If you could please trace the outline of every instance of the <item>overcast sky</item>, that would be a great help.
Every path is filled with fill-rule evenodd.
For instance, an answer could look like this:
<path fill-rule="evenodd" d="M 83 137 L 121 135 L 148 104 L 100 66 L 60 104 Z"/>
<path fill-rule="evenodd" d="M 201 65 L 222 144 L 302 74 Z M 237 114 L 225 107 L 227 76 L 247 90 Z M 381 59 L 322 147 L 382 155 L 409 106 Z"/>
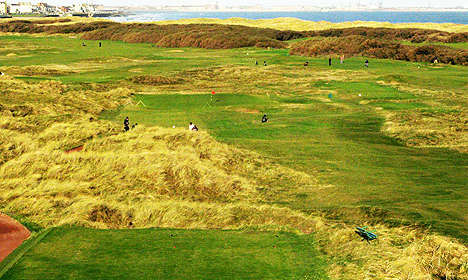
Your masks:
<path fill-rule="evenodd" d="M 343 6 L 343 5 L 347 6 L 351 3 L 357 3 L 358 1 L 362 4 L 376 4 L 382 1 L 383 7 L 425 7 L 429 6 L 434 7 L 454 7 L 459 6 L 468 8 L 468 0 L 239 0 L 234 1 L 230 0 L 168 0 L 170 1 L 164 0 L 41 0 L 40 2 L 46 2 L 50 4 L 61 5 L 68 5 L 76 3 L 94 3 L 107 5 L 130 6 L 140 6 L 147 5 L 151 6 L 170 5 L 196 5 L 213 4 L 217 3 L 221 5 L 231 6 L 248 5 L 253 5 L 258 4 L 266 7 L 269 6 L 290 6 L 294 5 L 303 6 Z M 10 2 L 16 2 L 20 0 L 7 1 Z M 39 2 L 33 0 L 32 2 Z"/>

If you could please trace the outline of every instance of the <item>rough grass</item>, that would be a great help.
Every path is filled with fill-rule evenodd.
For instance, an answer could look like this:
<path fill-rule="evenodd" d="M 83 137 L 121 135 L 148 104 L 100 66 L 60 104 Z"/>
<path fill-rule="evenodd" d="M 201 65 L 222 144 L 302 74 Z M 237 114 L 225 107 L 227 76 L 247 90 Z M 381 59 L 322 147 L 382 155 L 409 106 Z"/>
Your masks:
<path fill-rule="evenodd" d="M 298 42 L 291 45 L 291 54 L 310 56 L 316 56 L 331 55 L 338 56 L 342 55 L 353 56 L 365 56 L 375 58 L 393 59 L 420 62 L 427 62 L 431 63 L 436 60 L 442 63 L 464 65 L 468 65 L 468 51 L 460 49 L 455 49 L 445 46 L 433 45 L 411 46 L 380 39 L 374 39 L 359 35 L 352 35 L 348 36 L 325 38 L 321 40 L 306 40 Z"/>
<path fill-rule="evenodd" d="M 447 112 L 428 109 L 421 109 L 402 113 L 389 113 L 385 116 L 387 120 L 383 128 L 384 132 L 410 146 L 427 147 L 433 146 L 444 147 L 451 147 L 461 152 L 468 153 L 468 135 L 466 127 L 468 120 L 468 116 L 466 112 L 462 111 Z"/>

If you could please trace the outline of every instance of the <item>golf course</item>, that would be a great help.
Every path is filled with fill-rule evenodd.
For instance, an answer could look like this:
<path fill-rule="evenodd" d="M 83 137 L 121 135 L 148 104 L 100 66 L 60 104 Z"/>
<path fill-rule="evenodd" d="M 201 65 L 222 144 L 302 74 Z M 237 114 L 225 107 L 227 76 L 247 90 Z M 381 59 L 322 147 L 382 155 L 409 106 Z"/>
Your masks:
<path fill-rule="evenodd" d="M 32 235 L 0 263 L 0 279 L 468 279 L 468 45 L 467 26 L 432 25 L 425 26 L 379 26 L 362 23 L 359 30 L 335 31 L 356 26 L 293 25 L 276 21 L 185 21 L 156 24 L 120 24 L 74 19 L 68 22 L 34 24 L 34 20 L 17 22 L 1 19 L 0 24 L 0 168 L 0 212 L 16 220 L 29 230 Z M 404 32 L 415 32 L 426 41 L 406 39 L 396 31 L 411 27 Z M 375 234 L 377 239 L 367 241 L 356 233 L 357 226 Z M 154 40 L 149 30 L 160 28 L 172 34 Z M 180 34 L 192 29 L 203 38 L 198 41 Z M 233 36 L 215 34 L 217 27 Z M 236 28 L 242 29 L 243 34 L 235 41 Z M 129 117 L 128 132 L 124 126 L 124 118 Z M 199 131 L 188 130 L 191 121 Z"/>

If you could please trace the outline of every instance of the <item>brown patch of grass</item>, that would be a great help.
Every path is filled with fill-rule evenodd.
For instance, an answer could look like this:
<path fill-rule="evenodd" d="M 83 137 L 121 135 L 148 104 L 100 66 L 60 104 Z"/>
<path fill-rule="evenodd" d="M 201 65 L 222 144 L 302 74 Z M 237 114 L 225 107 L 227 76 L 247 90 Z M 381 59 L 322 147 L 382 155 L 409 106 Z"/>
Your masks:
<path fill-rule="evenodd" d="M 177 77 L 153 76 L 155 75 L 144 75 L 142 76 L 137 76 L 130 78 L 130 81 L 136 84 L 147 85 L 155 86 L 160 85 L 171 85 L 181 83 L 185 80 L 182 79 Z"/>
<path fill-rule="evenodd" d="M 243 113 L 254 114 L 259 114 L 260 112 L 260 111 L 253 109 L 246 108 L 242 107 L 234 107 L 236 108 L 231 108 L 232 111 Z"/>
<path fill-rule="evenodd" d="M 112 228 L 116 228 L 128 225 L 130 218 L 128 217 L 124 217 L 120 211 L 115 209 L 111 209 L 104 205 L 97 205 L 92 208 L 89 214 L 89 220 L 92 222 L 105 224 Z"/>
<path fill-rule="evenodd" d="M 338 37 L 361 36 L 371 39 L 376 39 L 390 41 L 398 41 L 405 40 L 413 42 L 443 42 L 447 43 L 466 42 L 468 41 L 468 32 L 458 33 L 453 33 L 436 30 L 427 29 L 405 28 L 398 29 L 392 28 L 380 28 L 358 27 L 353 27 L 351 28 L 322 30 L 311 33 L 312 36 L 329 37 Z"/>
<path fill-rule="evenodd" d="M 468 115 L 464 112 L 453 112 L 449 113 L 433 111 L 416 110 L 414 111 L 406 111 L 403 113 L 386 113 L 386 121 L 382 129 L 384 133 L 396 139 L 409 146 L 416 146 L 421 147 L 428 146 L 445 147 L 457 150 L 461 152 L 468 152 L 468 130 L 467 126 L 468 122 Z"/>
<path fill-rule="evenodd" d="M 48 66 L 39 66 L 35 65 L 33 66 L 28 66 L 20 67 L 16 66 L 6 67 L 1 69 L 2 71 L 11 75 L 30 76 L 53 76 L 66 75 L 71 74 L 76 72 L 72 70 L 59 69 L 54 67 Z"/>

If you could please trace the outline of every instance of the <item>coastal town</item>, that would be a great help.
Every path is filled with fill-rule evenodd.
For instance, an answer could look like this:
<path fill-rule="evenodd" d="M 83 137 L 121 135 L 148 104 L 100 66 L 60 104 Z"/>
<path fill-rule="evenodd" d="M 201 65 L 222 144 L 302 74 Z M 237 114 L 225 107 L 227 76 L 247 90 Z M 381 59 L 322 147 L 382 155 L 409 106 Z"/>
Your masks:
<path fill-rule="evenodd" d="M 75 4 L 71 6 L 55 6 L 44 2 L 40 2 L 35 4 L 30 2 L 24 2 L 10 3 L 3 1 L 5 2 L 0 2 L 0 17 L 25 16 L 41 16 L 50 17 L 69 16 L 92 17 L 103 17 L 118 16 L 123 14 L 120 9 L 109 8 L 101 5 L 89 4 Z"/>
<path fill-rule="evenodd" d="M 468 11 L 468 6 L 440 7 L 436 7 L 429 4 L 423 7 L 420 6 L 399 8 L 384 5 L 382 0 L 371 0 L 367 1 L 355 0 L 351 0 L 347 5 L 305 5 L 271 6 L 267 7 L 253 3 L 250 5 L 222 5 L 217 2 L 194 5 L 148 5 L 114 6 L 107 6 L 99 4 L 82 3 L 68 6 L 62 5 L 53 5 L 43 2 L 34 3 L 30 2 L 21 2 L 11 3 L 4 0 L 0 0 L 0 18 L 32 16 L 52 17 L 67 16 L 92 17 L 116 17 L 123 16 L 137 12 L 242 12 L 254 12 L 303 11 L 323 12 L 340 11 L 387 11 L 391 12 L 412 11 L 419 12 Z"/>

